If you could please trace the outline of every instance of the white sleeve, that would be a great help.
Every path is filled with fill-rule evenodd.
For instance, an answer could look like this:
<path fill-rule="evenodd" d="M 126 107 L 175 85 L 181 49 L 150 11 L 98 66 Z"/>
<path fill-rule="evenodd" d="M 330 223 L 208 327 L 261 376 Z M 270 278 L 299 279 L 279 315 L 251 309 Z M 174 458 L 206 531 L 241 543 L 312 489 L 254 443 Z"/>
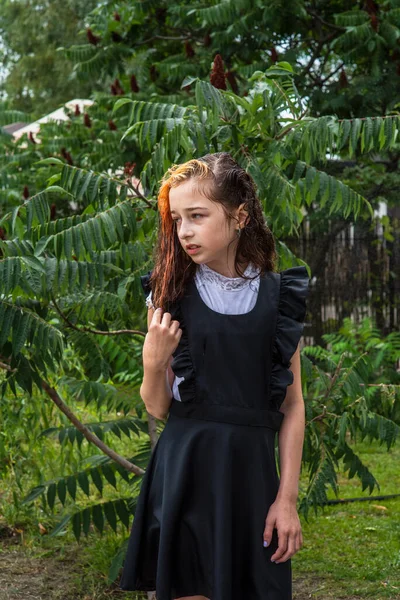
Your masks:
<path fill-rule="evenodd" d="M 155 308 L 152 302 L 152 292 L 151 290 L 149 294 L 146 298 L 145 302 L 148 308 L 150 308 L 155 309 Z"/>

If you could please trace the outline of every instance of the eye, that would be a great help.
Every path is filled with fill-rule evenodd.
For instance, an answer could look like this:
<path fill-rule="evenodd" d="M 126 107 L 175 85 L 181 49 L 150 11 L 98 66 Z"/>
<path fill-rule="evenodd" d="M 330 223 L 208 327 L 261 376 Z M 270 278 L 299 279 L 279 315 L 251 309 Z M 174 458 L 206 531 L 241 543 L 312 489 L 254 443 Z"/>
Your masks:
<path fill-rule="evenodd" d="M 202 217 L 205 216 L 199 213 L 194 213 L 190 216 L 194 217 L 197 216 Z M 179 219 L 172 219 L 174 223 L 175 222 L 176 223 Z"/>

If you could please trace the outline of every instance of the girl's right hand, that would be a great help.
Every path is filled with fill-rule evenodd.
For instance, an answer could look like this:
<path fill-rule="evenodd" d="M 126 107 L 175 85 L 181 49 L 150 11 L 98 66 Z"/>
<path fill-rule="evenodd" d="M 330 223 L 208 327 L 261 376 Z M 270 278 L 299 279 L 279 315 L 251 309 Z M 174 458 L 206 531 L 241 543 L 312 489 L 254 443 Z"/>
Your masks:
<path fill-rule="evenodd" d="M 143 363 L 146 368 L 163 371 L 167 369 L 169 365 L 171 355 L 178 346 L 183 331 L 179 327 L 180 323 L 176 320 L 171 320 L 171 313 L 167 312 L 162 313 L 162 309 L 156 309 L 154 313 L 148 329 L 143 347 Z"/>

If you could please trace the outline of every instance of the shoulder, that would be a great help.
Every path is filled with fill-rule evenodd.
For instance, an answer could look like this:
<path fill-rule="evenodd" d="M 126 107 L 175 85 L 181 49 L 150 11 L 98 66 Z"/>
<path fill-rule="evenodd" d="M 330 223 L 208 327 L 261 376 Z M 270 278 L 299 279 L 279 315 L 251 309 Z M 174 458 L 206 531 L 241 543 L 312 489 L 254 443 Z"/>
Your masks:
<path fill-rule="evenodd" d="M 143 292 L 145 296 L 145 302 L 147 307 L 153 309 L 155 308 L 152 301 L 152 292 L 151 288 L 150 279 L 152 272 L 152 270 L 150 270 L 144 275 L 140 276 L 140 280 Z"/>
<path fill-rule="evenodd" d="M 150 282 L 149 282 L 152 272 L 152 270 L 150 270 L 145 274 L 141 276 L 140 275 L 140 280 L 143 291 L 146 297 L 147 297 L 151 290 Z"/>
<path fill-rule="evenodd" d="M 272 301 L 281 312 L 290 312 L 293 316 L 293 311 L 299 314 L 299 318 L 306 316 L 301 314 L 305 311 L 307 295 L 308 296 L 310 280 L 306 266 L 296 266 L 278 272 L 272 271 L 266 271 L 261 275 L 268 283 L 266 287 Z"/>
<path fill-rule="evenodd" d="M 274 354 L 283 364 L 288 364 L 291 358 L 296 350 L 304 329 L 304 322 L 307 311 L 307 299 L 310 281 L 306 267 L 302 266 L 297 266 L 282 271 L 276 274 L 279 287 L 277 309 L 277 316 L 274 349 Z"/>
<path fill-rule="evenodd" d="M 140 276 L 140 280 L 143 292 L 145 296 L 145 302 L 146 306 L 150 309 L 154 309 L 157 307 L 153 304 L 152 295 L 152 291 L 150 279 L 152 274 L 153 270 L 149 270 L 145 275 Z M 180 300 L 171 301 L 167 302 L 167 311 L 174 315 L 178 311 L 178 307 L 180 303 Z"/>
<path fill-rule="evenodd" d="M 310 280 L 306 266 L 295 266 L 279 272 L 279 281 L 280 285 L 279 294 L 279 311 L 284 314 L 288 314 L 293 318 L 300 321 L 304 320 L 306 313 L 306 301 L 308 296 Z"/>

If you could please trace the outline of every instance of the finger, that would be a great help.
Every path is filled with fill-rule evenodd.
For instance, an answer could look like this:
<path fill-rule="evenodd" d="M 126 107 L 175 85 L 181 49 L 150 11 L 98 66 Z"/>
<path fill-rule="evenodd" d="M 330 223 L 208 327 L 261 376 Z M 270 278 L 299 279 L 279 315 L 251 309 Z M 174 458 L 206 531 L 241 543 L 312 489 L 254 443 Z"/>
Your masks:
<path fill-rule="evenodd" d="M 182 335 L 182 330 L 178 328 L 177 330 L 173 332 L 173 334 L 175 337 L 175 339 L 179 341 Z"/>
<path fill-rule="evenodd" d="M 275 563 L 279 564 L 279 563 L 287 561 L 295 552 L 295 548 L 296 546 L 295 541 L 296 537 L 290 536 L 288 538 L 288 542 L 287 549 L 280 558 L 275 560 Z"/>
<path fill-rule="evenodd" d="M 178 331 L 180 323 L 176 320 L 172 320 L 170 324 L 170 330 L 175 333 Z"/>
<path fill-rule="evenodd" d="M 272 523 L 266 525 L 264 530 L 263 537 L 263 542 L 264 547 L 270 546 L 273 535 L 273 525 Z"/>
<path fill-rule="evenodd" d="M 296 551 L 300 550 L 303 544 L 301 531 L 298 535 L 297 540 L 297 544 L 296 549 L 297 547 Z"/>
<path fill-rule="evenodd" d="M 287 551 L 288 539 L 288 534 L 285 534 L 281 532 L 278 532 L 278 547 L 276 551 L 271 557 L 271 561 L 275 562 L 275 561 L 280 559 L 285 552 Z"/>
<path fill-rule="evenodd" d="M 164 312 L 161 323 L 163 325 L 169 326 L 170 325 L 171 317 L 171 313 L 167 312 Z"/>
<path fill-rule="evenodd" d="M 152 323 L 155 322 L 160 323 L 162 316 L 162 309 L 160 308 L 158 308 L 154 311 L 152 319 Z"/>

